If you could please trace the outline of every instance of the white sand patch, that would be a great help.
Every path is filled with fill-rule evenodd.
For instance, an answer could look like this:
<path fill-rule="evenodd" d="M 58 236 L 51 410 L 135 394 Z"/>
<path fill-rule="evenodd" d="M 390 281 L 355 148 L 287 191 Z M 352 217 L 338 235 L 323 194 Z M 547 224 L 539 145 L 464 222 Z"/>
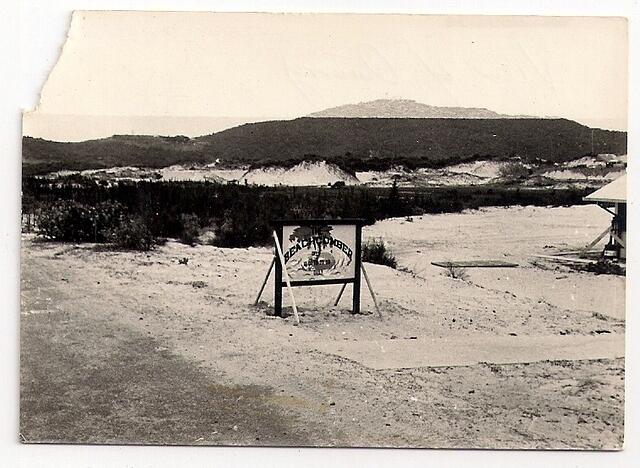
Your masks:
<path fill-rule="evenodd" d="M 500 176 L 500 170 L 510 163 L 506 162 L 486 161 L 475 161 L 473 162 L 459 164 L 447 167 L 447 171 L 455 173 L 463 173 L 488 179 L 496 178 Z"/>
<path fill-rule="evenodd" d="M 466 270 L 472 283 L 485 288 L 530 299 L 534 303 L 548 303 L 563 310 L 602 314 L 619 319 L 625 319 L 625 277 L 610 275 L 595 275 L 590 273 L 557 271 L 553 265 L 545 269 L 534 267 L 532 254 L 544 254 L 564 250 L 572 250 L 585 246 L 611 223 L 611 215 L 595 205 L 552 208 L 540 207 L 487 208 L 454 214 L 425 215 L 413 218 L 413 223 L 400 218 L 388 219 L 364 228 L 365 238 L 383 238 L 397 258 L 399 265 L 409 269 L 430 282 L 444 275 L 444 269 L 431 265 L 432 261 L 488 259 L 511 261 L 520 264 L 519 268 L 470 268 Z M 603 247 L 604 239 L 596 248 Z"/>
<path fill-rule="evenodd" d="M 63 170 L 48 174 L 46 177 L 50 178 L 63 177 L 74 175 L 80 175 L 87 178 L 95 179 L 114 180 L 132 180 L 136 181 L 147 180 L 178 181 L 193 181 L 202 182 L 206 181 L 216 183 L 227 183 L 233 181 L 237 181 L 247 172 L 247 168 L 229 169 L 216 169 L 212 167 L 187 167 L 180 165 L 175 165 L 159 169 L 151 168 L 142 168 L 127 166 L 121 166 L 104 169 L 93 169 L 78 171 Z"/>
<path fill-rule="evenodd" d="M 448 167 L 446 170 L 436 170 L 438 171 L 420 169 L 417 173 L 424 177 L 424 181 L 426 185 L 441 185 L 445 186 L 462 185 L 473 185 L 482 184 L 488 182 L 489 180 L 473 174 L 461 172 L 450 172 Z"/>
<path fill-rule="evenodd" d="M 463 185 L 475 185 L 489 182 L 491 179 L 485 178 L 477 175 L 464 172 L 455 172 L 448 170 L 451 168 L 439 169 L 422 168 L 412 171 L 401 168 L 396 168 L 385 171 L 376 171 L 358 172 L 356 175 L 360 181 L 368 186 L 377 187 L 384 187 L 391 186 L 395 181 L 398 186 L 409 187 L 446 186 Z"/>
<path fill-rule="evenodd" d="M 360 183 L 358 179 L 336 166 L 325 162 L 326 161 L 314 162 L 305 161 L 291 168 L 271 167 L 254 169 L 249 171 L 240 179 L 240 183 L 245 183 L 245 179 L 248 184 L 274 186 L 278 185 L 297 186 L 324 186 L 338 182 L 343 182 L 347 185 L 356 185 Z"/>
<path fill-rule="evenodd" d="M 624 336 L 607 334 L 590 336 L 579 335 L 523 336 L 495 336 L 418 339 L 403 339 L 348 342 L 325 342 L 316 344 L 316 348 L 321 351 L 354 360 L 372 369 L 389 369 L 431 367 L 470 366 L 482 363 L 500 364 L 527 363 L 550 360 L 608 359 L 624 357 Z"/>
<path fill-rule="evenodd" d="M 84 176 L 96 174 L 100 173 L 118 175 L 129 173 L 136 173 L 141 171 L 141 169 L 137 167 L 131 166 L 116 166 L 118 167 L 113 167 L 105 169 L 93 169 L 80 171 L 80 174 Z"/>
<path fill-rule="evenodd" d="M 521 264 L 522 268 L 515 268 L 508 271 L 504 269 L 468 269 L 469 278 L 473 283 L 488 289 L 512 293 L 520 297 L 528 297 L 532 300 L 547 303 L 566 311 L 583 311 L 591 314 L 596 313 L 620 320 L 625 320 L 625 277 L 613 275 L 596 275 L 584 272 L 570 272 L 566 269 L 556 270 L 554 263 L 544 264 L 547 269 L 535 268 L 529 262 Z"/>
<path fill-rule="evenodd" d="M 546 245 L 562 247 L 585 245 L 599 234 L 611 222 L 611 215 L 595 205 L 566 207 L 537 207 L 533 206 L 504 208 L 500 207 L 492 207 L 475 210 L 466 210 L 460 213 L 427 215 L 413 217 L 413 222 L 408 222 L 403 218 L 393 218 L 378 222 L 371 226 L 366 226 L 363 231 L 367 238 L 382 237 L 397 247 L 397 253 L 401 254 L 415 252 L 414 245 L 417 249 L 424 248 L 421 253 L 428 256 L 428 261 L 447 259 L 473 259 L 511 257 L 515 259 L 526 259 L 528 255 L 543 250 Z"/>
<path fill-rule="evenodd" d="M 245 168 L 241 169 L 210 169 L 209 173 L 219 177 L 227 181 L 239 181 L 248 171 L 248 169 Z"/>
<path fill-rule="evenodd" d="M 79 175 L 86 178 L 96 180 L 127 180 L 131 181 L 154 180 L 159 178 L 157 170 L 132 166 L 116 166 L 116 167 L 97 169 L 91 169 L 79 171 L 71 171 L 65 170 L 52 173 L 45 176 L 49 178 L 64 177 L 74 175 Z"/>
<path fill-rule="evenodd" d="M 603 174 L 597 174 L 591 175 L 585 174 L 579 171 L 568 169 L 560 169 L 542 173 L 542 176 L 555 180 L 584 180 L 605 181 L 614 180 L 624 174 L 625 170 L 616 170 Z"/>
<path fill-rule="evenodd" d="M 205 170 L 177 170 L 166 168 L 161 170 L 162 180 L 169 181 L 206 181 L 218 183 L 222 183 L 226 181 L 217 175 L 211 173 L 211 171 Z"/>
<path fill-rule="evenodd" d="M 607 163 L 604 161 L 598 160 L 594 157 L 586 156 L 566 163 L 562 166 L 569 168 L 582 167 L 594 168 L 599 167 L 605 167 Z"/>
<path fill-rule="evenodd" d="M 394 180 L 401 184 L 408 182 L 414 178 L 414 174 L 402 167 L 398 167 L 382 171 L 370 171 L 356 172 L 356 176 L 360 182 L 369 186 L 391 186 Z"/>
<path fill-rule="evenodd" d="M 163 168 L 158 171 L 162 178 L 162 180 L 169 181 L 206 181 L 218 183 L 224 183 L 226 180 L 212 170 L 206 169 L 187 169 L 181 166 L 172 166 Z"/>

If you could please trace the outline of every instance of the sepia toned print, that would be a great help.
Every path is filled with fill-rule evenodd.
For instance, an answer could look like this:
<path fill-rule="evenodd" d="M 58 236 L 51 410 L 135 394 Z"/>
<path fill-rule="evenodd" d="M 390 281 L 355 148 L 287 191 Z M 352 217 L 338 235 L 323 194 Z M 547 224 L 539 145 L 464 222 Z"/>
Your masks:
<path fill-rule="evenodd" d="M 20 438 L 26 443 L 619 450 L 624 442 L 627 108 L 627 23 L 621 18 L 98 12 L 74 12 L 68 39 L 43 89 L 39 108 L 24 114 L 22 201 Z"/>

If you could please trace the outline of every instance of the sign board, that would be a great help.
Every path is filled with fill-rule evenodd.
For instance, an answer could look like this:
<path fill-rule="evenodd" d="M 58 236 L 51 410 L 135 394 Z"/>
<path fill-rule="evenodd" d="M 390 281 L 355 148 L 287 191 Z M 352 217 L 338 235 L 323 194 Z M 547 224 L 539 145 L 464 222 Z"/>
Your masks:
<path fill-rule="evenodd" d="M 359 312 L 361 252 L 361 232 L 363 220 L 357 219 L 344 219 L 340 220 L 284 220 L 276 222 L 276 232 L 283 253 L 286 269 L 292 286 L 304 286 L 353 283 L 354 295 L 353 308 L 355 313 Z M 282 278 L 282 264 L 276 257 L 275 306 L 276 315 L 281 315 L 282 301 L 282 288 L 286 285 Z"/>
<path fill-rule="evenodd" d="M 327 224 L 325 225 L 284 225 L 282 229 L 283 235 L 282 247 L 288 273 L 291 281 L 306 281 L 324 279 L 338 279 L 353 280 L 355 273 L 356 225 Z"/>

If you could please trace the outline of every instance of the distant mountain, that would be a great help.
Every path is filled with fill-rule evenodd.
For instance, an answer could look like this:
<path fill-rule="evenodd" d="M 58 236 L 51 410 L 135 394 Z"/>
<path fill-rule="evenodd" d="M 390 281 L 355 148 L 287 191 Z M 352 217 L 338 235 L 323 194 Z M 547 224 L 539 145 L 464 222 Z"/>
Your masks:
<path fill-rule="evenodd" d="M 411 100 L 385 99 L 380 99 L 372 101 L 355 104 L 349 104 L 331 108 L 310 114 L 307 117 L 320 118 L 437 118 L 460 119 L 489 119 L 536 118 L 527 116 L 515 116 L 500 114 L 484 108 L 444 107 L 432 106 Z"/>
<path fill-rule="evenodd" d="M 121 166 L 132 166 L 158 168 L 178 164 L 208 164 L 220 159 L 225 166 L 245 164 L 255 167 L 270 166 L 291 167 L 301 162 L 326 160 L 348 170 L 381 170 L 398 165 L 409 167 L 439 167 L 474 160 L 503 160 L 517 156 L 526 161 L 544 160 L 562 162 L 580 158 L 592 152 L 600 153 L 627 154 L 626 132 L 593 129 L 566 119 L 472 119 L 364 118 L 300 118 L 295 120 L 262 122 L 243 125 L 198 138 L 176 137 L 120 136 L 75 143 L 62 143 L 27 137 L 23 137 L 23 174 L 38 174 L 65 169 L 75 170 Z"/>

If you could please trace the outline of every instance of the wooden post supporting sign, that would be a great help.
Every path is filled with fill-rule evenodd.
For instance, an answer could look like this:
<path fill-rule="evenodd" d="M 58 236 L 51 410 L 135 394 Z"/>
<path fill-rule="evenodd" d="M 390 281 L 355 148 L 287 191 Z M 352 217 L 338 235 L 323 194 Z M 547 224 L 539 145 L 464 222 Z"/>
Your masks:
<path fill-rule="evenodd" d="M 289 291 L 296 325 L 299 325 L 300 322 L 296 304 L 295 299 L 287 271 L 285 259 L 282 251 L 278 237 L 276 232 L 274 230 L 273 235 L 274 239 L 277 253 L 279 258 L 282 270 L 285 279 L 286 285 Z M 280 313 L 282 309 L 282 305 L 280 301 Z M 282 288 L 280 284 L 280 291 Z"/>
<path fill-rule="evenodd" d="M 261 296 L 267 283 L 267 282 L 272 270 L 275 263 L 275 256 L 273 257 L 266 275 L 261 286 L 255 301 L 253 305 L 258 305 Z"/>

